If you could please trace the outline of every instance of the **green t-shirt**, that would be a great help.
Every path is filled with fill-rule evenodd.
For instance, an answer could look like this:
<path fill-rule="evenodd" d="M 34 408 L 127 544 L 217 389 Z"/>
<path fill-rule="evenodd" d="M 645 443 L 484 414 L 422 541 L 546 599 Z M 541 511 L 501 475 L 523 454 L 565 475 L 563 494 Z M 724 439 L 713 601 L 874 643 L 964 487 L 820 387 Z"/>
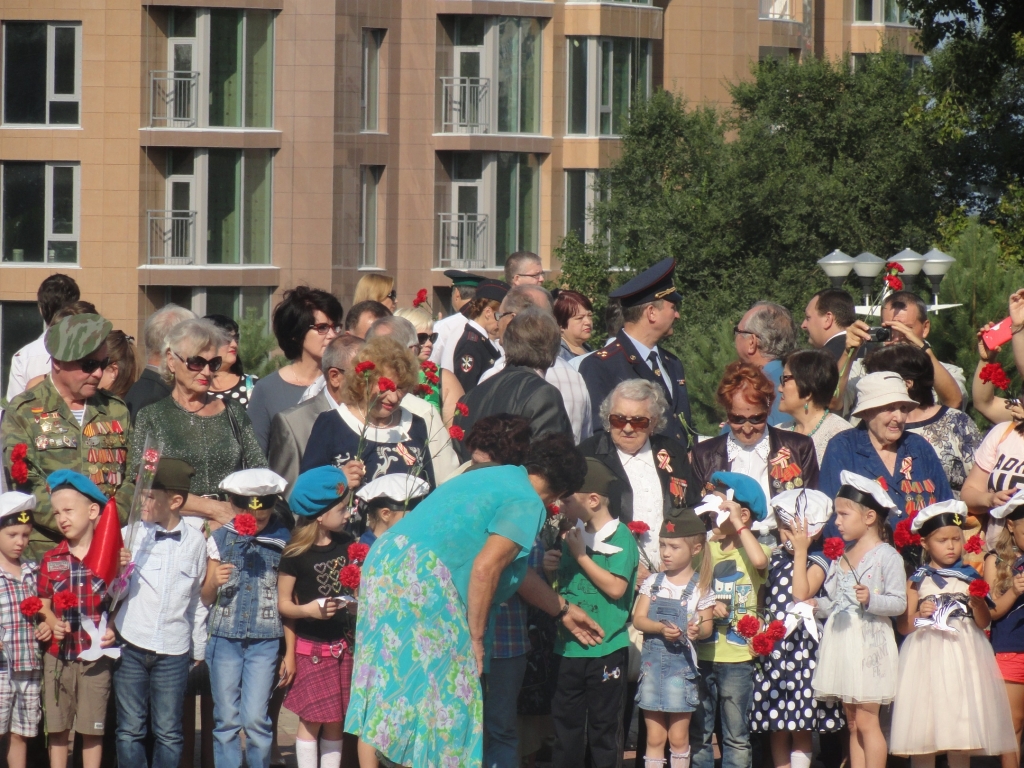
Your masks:
<path fill-rule="evenodd" d="M 593 584 L 564 544 L 558 574 L 559 592 L 567 601 L 580 607 L 601 626 L 605 633 L 603 642 L 593 647 L 584 647 L 559 622 L 554 651 L 560 656 L 594 658 L 601 657 L 628 646 L 627 623 L 634 596 L 636 577 L 639 561 L 639 553 L 635 538 L 625 525 L 616 520 L 617 525 L 613 534 L 604 540 L 606 544 L 620 548 L 620 552 L 608 555 L 595 552 L 588 548 L 587 553 L 598 567 L 627 580 L 627 588 L 619 599 L 611 600 Z"/>
<path fill-rule="evenodd" d="M 708 546 L 716 572 L 711 586 L 719 601 L 727 602 L 731 612 L 726 619 L 715 619 L 712 633 L 709 638 L 698 643 L 698 656 L 701 661 L 712 661 L 722 663 L 748 662 L 752 659 L 747 640 L 738 634 L 735 628 L 737 622 L 749 613 L 756 615 L 759 591 L 767 577 L 767 569 L 759 572 L 752 566 L 742 545 L 729 552 L 723 552 L 721 542 L 711 541 Z M 768 546 L 760 545 L 769 559 L 772 553 Z"/>

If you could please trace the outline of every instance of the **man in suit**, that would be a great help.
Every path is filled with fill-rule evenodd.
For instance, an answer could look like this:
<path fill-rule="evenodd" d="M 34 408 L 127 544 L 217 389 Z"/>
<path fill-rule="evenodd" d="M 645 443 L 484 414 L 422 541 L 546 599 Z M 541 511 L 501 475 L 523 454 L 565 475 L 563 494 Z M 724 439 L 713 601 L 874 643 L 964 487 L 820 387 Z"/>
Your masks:
<path fill-rule="evenodd" d="M 856 321 L 854 300 L 846 291 L 829 288 L 818 292 L 808 302 L 805 311 L 805 318 L 801 328 L 807 333 L 811 346 L 817 349 L 825 349 L 838 361 L 845 351 L 846 341 L 846 329 Z"/>
<path fill-rule="evenodd" d="M 624 325 L 612 342 L 583 360 L 578 369 L 588 387 L 592 408 L 592 422 L 596 430 L 601 423 L 599 408 L 618 383 L 627 379 L 642 378 L 662 385 L 670 407 L 666 424 L 659 433 L 675 439 L 685 446 L 688 442 L 683 422 L 690 423 L 690 408 L 682 364 L 677 357 L 657 345 L 672 334 L 674 322 L 679 319 L 678 306 L 683 299 L 674 286 L 675 259 L 668 258 L 649 268 L 609 294 L 609 298 L 619 300 L 622 307 Z"/>

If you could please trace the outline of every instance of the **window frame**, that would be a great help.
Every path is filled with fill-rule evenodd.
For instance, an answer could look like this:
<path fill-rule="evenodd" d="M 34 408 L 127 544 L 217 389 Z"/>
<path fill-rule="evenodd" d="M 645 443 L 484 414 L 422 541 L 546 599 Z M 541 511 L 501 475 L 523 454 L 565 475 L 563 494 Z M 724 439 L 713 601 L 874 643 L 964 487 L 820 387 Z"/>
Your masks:
<path fill-rule="evenodd" d="M 629 38 L 610 36 L 567 36 L 565 67 L 566 108 L 565 115 L 565 137 L 583 137 L 619 138 L 621 134 L 614 132 L 615 81 L 614 77 L 615 63 L 614 49 L 616 41 L 623 40 L 629 43 L 627 87 L 628 91 L 628 103 L 631 107 L 640 79 L 637 69 L 639 59 L 637 45 L 643 46 L 643 55 L 646 60 L 643 67 L 643 88 L 647 98 L 651 96 L 652 72 L 653 62 L 651 40 L 647 38 Z M 585 95 L 585 112 L 587 129 L 585 133 L 570 132 L 570 108 L 573 98 L 571 66 L 572 44 L 574 40 L 585 41 L 586 72 Z M 603 83 L 606 44 L 612 47 L 611 78 L 608 104 L 602 103 L 605 97 Z M 602 132 L 601 119 L 606 113 L 609 117 L 609 133 Z"/>
<path fill-rule="evenodd" d="M 80 241 L 81 197 L 81 164 L 77 162 L 53 161 L 11 161 L 0 162 L 0 265 L 22 267 L 27 266 L 80 265 L 81 261 Z M 5 260 L 4 255 L 4 205 L 6 193 L 6 170 L 9 163 L 42 165 L 44 169 L 43 236 L 43 258 L 39 261 L 24 261 Z M 53 233 L 53 169 L 58 167 L 69 167 L 73 169 L 73 196 L 72 233 Z M 51 260 L 49 246 L 50 242 L 75 242 L 75 261 L 63 261 Z"/>
<path fill-rule="evenodd" d="M 82 23 L 78 21 L 52 21 L 24 22 L 20 20 L 8 19 L 3 22 L 3 38 L 4 56 L 2 64 L 3 76 L 6 77 L 7 34 L 10 23 L 24 24 L 29 22 L 46 26 L 46 86 L 45 101 L 46 123 L 19 123 L 8 121 L 6 113 L 6 97 L 0 107 L 2 111 L 2 124 L 6 127 L 80 128 L 82 124 Z M 55 41 L 57 28 L 69 28 L 75 31 L 74 94 L 55 94 L 54 85 L 56 67 L 56 48 Z M 50 109 L 53 102 L 77 103 L 78 107 L 78 120 L 73 123 L 55 123 L 50 121 Z"/>
<path fill-rule="evenodd" d="M 386 29 L 372 28 L 362 28 L 361 85 L 360 104 L 361 114 L 361 132 L 370 133 L 380 133 L 380 62 Z M 371 127 L 369 119 L 372 105 L 373 125 Z M 373 56 L 373 65 L 371 70 L 371 52 Z M 374 86 L 371 88 L 371 74 Z"/>
<path fill-rule="evenodd" d="M 198 74 L 196 125 L 186 130 L 206 129 L 238 131 L 258 131 L 279 130 L 276 126 L 277 45 L 278 40 L 277 22 L 281 12 L 262 8 L 247 8 L 223 6 L 197 8 L 195 38 L 168 38 L 168 55 L 174 40 L 193 40 L 196 47 L 193 60 L 193 70 Z M 212 48 L 212 11 L 237 11 L 242 14 L 241 37 L 238 58 L 240 75 L 238 89 L 241 94 L 239 108 L 239 125 L 231 126 L 211 124 Z M 271 45 L 270 50 L 270 80 L 268 94 L 269 126 L 246 126 L 248 82 L 247 51 L 248 42 L 248 21 L 250 12 L 268 13 L 270 20 Z"/>
<path fill-rule="evenodd" d="M 358 269 L 380 269 L 379 258 L 380 188 L 385 169 L 383 165 L 360 165 L 360 223 L 357 241 L 359 246 L 358 261 Z M 372 223 L 368 215 L 371 188 L 373 202 Z M 369 247 L 373 249 L 372 260 L 368 254 Z"/>

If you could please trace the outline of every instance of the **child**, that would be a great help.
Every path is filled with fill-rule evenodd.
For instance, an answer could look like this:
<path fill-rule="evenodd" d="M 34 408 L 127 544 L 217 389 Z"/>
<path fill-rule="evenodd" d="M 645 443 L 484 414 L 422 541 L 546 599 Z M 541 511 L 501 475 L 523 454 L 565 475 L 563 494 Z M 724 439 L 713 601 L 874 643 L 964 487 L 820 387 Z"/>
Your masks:
<path fill-rule="evenodd" d="M 376 539 L 402 519 L 429 491 L 429 486 L 423 479 L 406 475 L 382 475 L 357 491 L 356 496 L 367 504 L 367 527 L 358 542 L 372 547 Z"/>
<path fill-rule="evenodd" d="M 711 557 L 716 601 L 713 611 L 713 633 L 697 646 L 702 685 L 700 706 L 691 721 L 691 743 L 695 745 L 692 762 L 695 768 L 712 768 L 714 760 L 712 741 L 717 715 L 721 716 L 723 765 L 733 768 L 750 767 L 752 760 L 749 732 L 749 711 L 753 694 L 753 659 L 747 640 L 736 631 L 736 623 L 747 615 L 756 615 L 759 591 L 766 578 L 771 550 L 760 543 L 750 529 L 750 523 L 763 521 L 767 515 L 765 495 L 759 483 L 747 476 L 730 472 L 715 472 L 711 478 L 723 519 L 713 521 L 713 537 L 709 540 L 707 556 Z M 728 490 L 733 490 L 733 501 L 726 500 Z"/>
<path fill-rule="evenodd" d="M 41 614 L 52 632 L 52 639 L 43 664 L 43 689 L 51 768 L 66 768 L 69 732 L 73 726 L 83 739 L 83 764 L 85 768 L 98 768 L 101 762 L 104 727 L 111 680 L 111 659 L 105 655 L 94 661 L 80 661 L 78 655 L 92 646 L 82 622 L 87 617 L 98 625 L 108 606 L 107 585 L 92 573 L 82 561 L 88 555 L 96 524 L 107 499 L 90 479 L 72 470 L 57 470 L 46 479 L 54 518 L 65 539 L 43 556 L 39 569 L 38 592 L 43 604 Z M 105 647 L 113 643 L 113 632 L 109 628 L 100 645 Z M 73 606 L 61 608 L 65 594 Z"/>
<path fill-rule="evenodd" d="M 812 733 L 837 733 L 845 724 L 840 706 L 815 701 L 811 681 L 818 652 L 818 628 L 809 631 L 805 620 L 800 620 L 791 633 L 780 641 L 771 655 L 763 658 L 755 673 L 754 700 L 751 712 L 751 732 L 769 733 L 774 768 L 810 768 L 812 753 Z M 829 564 L 816 541 L 832 512 L 832 503 L 828 496 L 816 490 L 800 489 L 785 491 L 772 498 L 771 503 L 777 522 L 782 546 L 772 555 L 767 579 L 764 612 L 766 621 L 787 621 L 787 610 L 818 595 L 824 583 Z"/>
<path fill-rule="evenodd" d="M 605 464 L 588 457 L 586 478 L 579 492 L 566 498 L 561 507 L 563 514 L 577 526 L 566 532 L 557 570 L 560 595 L 568 602 L 580 606 L 604 631 L 604 642 L 592 647 L 585 646 L 559 625 L 554 652 L 561 657 L 556 687 L 551 709 L 556 741 L 552 758 L 553 767 L 576 766 L 589 744 L 593 768 L 614 768 L 620 764 L 623 745 L 622 717 L 627 681 L 629 639 L 626 628 L 634 593 L 639 554 L 633 534 L 609 513 L 609 499 L 618 483 Z M 546 569 L 550 565 L 552 558 L 545 560 Z"/>
<path fill-rule="evenodd" d="M 0 600 L 0 692 L 0 734 L 10 734 L 7 755 L 7 768 L 26 768 L 27 754 L 27 740 L 36 736 L 41 715 L 40 697 L 42 666 L 38 640 L 49 640 L 51 634 L 47 624 L 41 624 L 38 638 L 34 626 L 36 617 L 25 617 L 21 611 L 22 600 L 36 595 L 36 582 L 38 567 L 34 562 L 20 560 L 31 535 L 36 498 L 31 495 L 13 491 L 0 495 L 0 586 L 3 596 Z"/>
<path fill-rule="evenodd" d="M 901 648 L 895 703 L 892 716 L 890 752 L 895 755 L 910 755 L 913 768 L 934 768 L 936 753 L 947 752 L 949 768 L 968 768 L 971 755 L 1016 755 L 1017 747 L 1007 698 L 991 647 L 983 632 L 991 618 L 984 596 L 974 595 L 970 585 L 979 579 L 976 571 L 962 562 L 963 531 L 968 519 L 968 505 L 956 499 L 929 505 L 915 516 L 910 530 L 920 536 L 926 564 L 913 573 L 907 584 L 907 609 L 899 623 L 898 631 L 907 636 Z M 936 620 L 935 626 L 916 626 L 916 620 Z M 946 619 L 943 614 L 949 606 L 954 608 Z M 940 631 L 940 627 L 951 627 L 954 631 Z"/>
<path fill-rule="evenodd" d="M 113 676 L 117 714 L 117 763 L 126 766 L 147 766 L 147 723 L 153 731 L 152 763 L 155 768 L 178 766 L 183 746 L 182 710 L 191 661 L 203 661 L 206 643 L 206 627 L 194 621 L 207 564 L 207 543 L 200 529 L 182 523 L 181 510 L 187 498 L 194 470 L 187 462 L 172 458 L 161 458 L 156 469 L 151 492 L 144 498 L 142 517 L 129 553 L 135 564 L 130 577 L 128 598 L 115 615 L 114 625 L 122 642 L 120 659 L 115 663 Z M 129 535 L 127 527 L 123 532 L 126 542 Z"/>
<path fill-rule="evenodd" d="M 644 768 L 658 768 L 666 765 L 664 744 L 669 743 L 671 763 L 669 768 L 687 768 L 690 762 L 689 729 L 691 716 L 698 704 L 699 674 L 693 642 L 710 637 L 716 596 L 711 587 L 713 569 L 710 557 L 702 557 L 695 569 L 695 558 L 705 550 L 706 532 L 704 524 L 691 509 L 672 509 L 666 513 L 659 535 L 659 553 L 663 571 L 649 576 L 642 585 L 633 613 L 633 627 L 644 634 L 637 705 L 643 710 L 647 736 Z"/>
<path fill-rule="evenodd" d="M 907 606 L 903 560 L 895 549 L 882 542 L 885 520 L 896 505 L 878 482 L 844 470 L 840 475 L 841 486 L 835 500 L 836 524 L 844 542 L 856 542 L 846 553 L 831 563 L 825 586 L 827 596 L 817 599 L 818 614 L 829 617 L 823 633 L 813 684 L 816 699 L 842 700 L 850 732 L 850 768 L 885 768 L 887 748 L 878 717 L 880 705 L 891 703 L 895 695 L 898 659 L 891 617 L 901 615 Z"/>
<path fill-rule="evenodd" d="M 209 564 L 201 594 L 204 605 L 211 606 L 206 657 L 214 703 L 214 753 L 216 766 L 242 765 L 241 730 L 246 734 L 246 764 L 252 768 L 269 767 L 272 735 L 268 706 L 276 681 L 280 644 L 284 633 L 277 607 L 277 576 L 281 555 L 289 535 L 272 510 L 288 483 L 269 469 L 245 469 L 226 476 L 219 488 L 227 493 L 236 514 L 234 521 L 214 531 L 207 541 Z"/>

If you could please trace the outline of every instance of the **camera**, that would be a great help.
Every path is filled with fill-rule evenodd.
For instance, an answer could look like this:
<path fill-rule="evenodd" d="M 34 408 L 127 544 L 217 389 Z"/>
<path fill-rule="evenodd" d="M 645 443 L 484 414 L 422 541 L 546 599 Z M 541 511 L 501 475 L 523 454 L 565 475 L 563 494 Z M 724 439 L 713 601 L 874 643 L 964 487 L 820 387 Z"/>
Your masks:
<path fill-rule="evenodd" d="M 887 327 L 873 327 L 869 329 L 870 340 L 875 343 L 886 342 L 890 341 L 892 337 L 892 330 Z"/>

